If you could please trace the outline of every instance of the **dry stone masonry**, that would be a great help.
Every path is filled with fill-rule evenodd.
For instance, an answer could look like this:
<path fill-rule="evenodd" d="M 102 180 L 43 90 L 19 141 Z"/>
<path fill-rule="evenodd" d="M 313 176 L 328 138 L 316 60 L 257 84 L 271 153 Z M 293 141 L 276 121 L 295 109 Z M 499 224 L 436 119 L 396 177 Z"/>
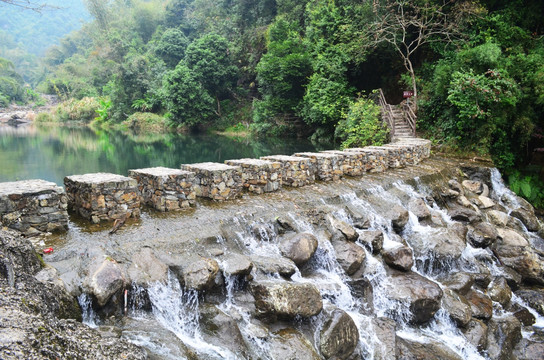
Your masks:
<path fill-rule="evenodd" d="M 314 183 L 315 181 L 315 173 L 311 164 L 310 159 L 293 156 L 279 155 L 262 157 L 261 158 L 262 160 L 266 160 L 278 162 L 282 163 L 282 184 L 293 187 L 299 187 Z"/>
<path fill-rule="evenodd" d="M 195 205 L 196 193 L 194 189 L 194 185 L 195 173 L 178 169 L 174 169 L 162 167 L 151 168 L 132 170 L 129 171 L 129 176 L 137 180 L 142 202 L 160 211 L 172 211 L 190 207 Z"/>
<path fill-rule="evenodd" d="M 208 198 L 218 201 L 222 201 L 236 198 L 241 195 L 242 187 L 242 175 L 241 168 L 238 166 L 209 162 L 186 165 L 182 165 L 182 169 L 195 173 L 195 191 L 197 196 Z"/>
<path fill-rule="evenodd" d="M 341 157 L 340 163 L 340 167 L 344 175 L 355 177 L 362 176 L 366 172 L 366 168 L 367 156 L 366 152 L 345 151 L 333 150 L 322 151 L 322 153 L 334 154 Z"/>
<path fill-rule="evenodd" d="M 306 158 L 310 159 L 311 165 L 314 170 L 316 178 L 323 181 L 339 180 L 343 176 L 343 172 L 342 167 L 343 157 L 333 153 L 319 153 L 306 152 L 302 153 L 297 153 L 293 156 Z"/>
<path fill-rule="evenodd" d="M 58 186 L 54 183 L 41 180 L 27 180 L 23 181 L 0 183 L 0 223 L 4 226 L 19 231 L 27 236 L 38 235 L 42 233 L 60 231 L 65 231 L 68 227 L 67 198 L 63 188 Z"/>
<path fill-rule="evenodd" d="M 364 148 L 355 148 L 345 149 L 346 152 L 364 153 L 366 157 L 364 164 L 363 164 L 365 171 L 372 172 L 384 172 L 388 167 L 388 160 L 387 158 L 388 152 L 385 150 L 366 147 Z"/>
<path fill-rule="evenodd" d="M 261 194 L 265 192 L 271 192 L 279 190 L 282 185 L 282 178 L 281 174 L 282 164 L 278 162 L 256 159 L 248 159 L 230 160 L 224 161 L 227 165 L 240 167 L 242 172 L 242 179 L 243 187 L 252 193 Z"/>
<path fill-rule="evenodd" d="M 65 177 L 64 182 L 68 198 L 69 207 L 75 212 L 94 223 L 98 223 L 102 221 L 111 221 L 117 219 L 125 218 L 126 216 L 136 218 L 140 217 L 140 198 L 136 180 L 129 177 L 107 173 L 94 173 L 90 174 L 69 176 Z"/>

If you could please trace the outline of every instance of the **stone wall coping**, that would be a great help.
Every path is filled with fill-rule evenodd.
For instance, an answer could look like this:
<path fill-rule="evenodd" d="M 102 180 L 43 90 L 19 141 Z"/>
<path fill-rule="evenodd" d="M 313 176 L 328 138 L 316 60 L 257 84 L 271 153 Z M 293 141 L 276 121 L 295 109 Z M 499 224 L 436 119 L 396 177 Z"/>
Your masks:
<path fill-rule="evenodd" d="M 39 179 L 35 179 L 33 180 L 25 180 L 12 182 L 8 182 L 0 183 L 0 197 L 12 195 L 37 195 L 41 193 L 53 192 L 60 193 L 58 194 L 64 193 L 64 189 L 56 185 L 55 183 Z"/>
<path fill-rule="evenodd" d="M 158 177 L 176 176 L 191 175 L 195 175 L 192 172 L 180 169 L 169 168 L 163 167 L 152 167 L 154 168 L 135 169 L 129 170 L 129 174 L 140 174 Z"/>
<path fill-rule="evenodd" d="M 309 159 L 307 158 L 295 156 L 283 155 L 271 155 L 273 156 L 268 156 L 262 157 L 259 159 L 265 160 L 269 160 L 283 162 L 298 162 L 309 161 Z"/>
<path fill-rule="evenodd" d="M 333 159 L 338 158 L 338 154 L 331 153 L 317 152 L 318 153 L 312 152 L 302 152 L 300 153 L 296 153 L 293 155 L 297 157 L 318 158 L 322 158 Z"/>
<path fill-rule="evenodd" d="M 91 184 L 95 184 L 118 183 L 127 182 L 136 187 L 136 181 L 132 178 L 116 174 L 108 173 L 89 173 L 89 174 L 66 176 L 65 180 L 77 183 Z"/>
<path fill-rule="evenodd" d="M 241 169 L 237 166 L 233 166 L 222 163 L 208 162 L 202 162 L 204 163 L 184 164 L 182 165 L 184 169 L 195 169 L 203 171 L 222 171 L 235 170 L 239 170 Z"/>
<path fill-rule="evenodd" d="M 259 167 L 266 166 L 271 166 L 275 164 L 280 164 L 277 162 L 260 159 L 244 158 L 243 159 L 239 159 L 227 160 L 224 162 L 229 165 L 233 165 L 245 167 L 248 166 L 255 166 Z"/>
<path fill-rule="evenodd" d="M 388 149 L 381 149 L 373 147 L 366 147 L 364 148 L 353 148 L 345 149 L 344 151 L 349 153 L 353 152 L 358 153 L 388 153 Z"/>

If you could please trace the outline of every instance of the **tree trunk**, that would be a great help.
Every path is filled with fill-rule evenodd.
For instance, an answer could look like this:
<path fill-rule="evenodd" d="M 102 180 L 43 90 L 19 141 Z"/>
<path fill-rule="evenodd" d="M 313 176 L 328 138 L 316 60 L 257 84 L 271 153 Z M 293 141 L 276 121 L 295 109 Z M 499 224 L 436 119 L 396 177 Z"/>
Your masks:
<path fill-rule="evenodd" d="M 413 109 L 415 114 L 417 114 L 418 107 L 417 100 L 417 89 L 415 72 L 412 65 L 411 61 L 407 57 L 405 60 L 406 67 L 410 74 L 412 82 L 413 96 Z"/>

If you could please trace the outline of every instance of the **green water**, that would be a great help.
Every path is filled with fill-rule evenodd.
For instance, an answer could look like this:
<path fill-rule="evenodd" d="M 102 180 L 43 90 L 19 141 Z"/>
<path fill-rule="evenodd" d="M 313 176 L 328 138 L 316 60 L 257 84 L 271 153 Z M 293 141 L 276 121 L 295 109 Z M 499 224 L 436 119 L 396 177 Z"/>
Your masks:
<path fill-rule="evenodd" d="M 125 133 L 107 130 L 92 130 L 86 127 L 67 127 L 63 126 L 46 127 L 28 126 L 16 128 L 0 126 L 0 182 L 30 179 L 44 179 L 62 185 L 64 176 L 97 172 L 109 172 L 123 175 L 127 175 L 129 169 L 134 169 L 158 166 L 177 168 L 183 163 L 211 162 L 222 162 L 228 159 L 247 158 L 257 158 L 261 156 L 276 154 L 288 155 L 302 151 L 316 151 L 315 147 L 308 141 L 293 139 L 269 139 L 265 140 L 237 139 L 216 135 L 154 134 L 139 134 Z"/>

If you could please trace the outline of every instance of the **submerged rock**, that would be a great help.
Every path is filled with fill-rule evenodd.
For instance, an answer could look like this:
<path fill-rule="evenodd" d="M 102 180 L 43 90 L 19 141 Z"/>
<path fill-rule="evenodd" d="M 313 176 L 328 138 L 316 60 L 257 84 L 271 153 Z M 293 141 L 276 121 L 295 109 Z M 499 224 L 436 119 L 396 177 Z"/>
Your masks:
<path fill-rule="evenodd" d="M 496 277 L 493 281 L 488 287 L 488 294 L 491 299 L 492 300 L 501 304 L 504 309 L 510 303 L 512 296 L 512 292 L 505 278 L 503 277 Z"/>
<path fill-rule="evenodd" d="M 544 289 L 524 289 L 515 292 L 515 294 L 523 300 L 528 305 L 535 310 L 541 315 L 544 316 Z"/>
<path fill-rule="evenodd" d="M 396 322 L 392 319 L 382 317 L 372 319 L 372 328 L 376 336 L 377 343 L 374 347 L 374 358 L 378 360 L 396 360 L 398 357 L 397 343 L 396 328 Z"/>
<path fill-rule="evenodd" d="M 320 350 L 322 355 L 327 359 L 336 359 L 341 360 L 348 359 L 352 354 L 356 348 L 359 340 L 359 333 L 356 325 L 352 318 L 344 311 L 340 309 L 335 309 L 330 314 L 324 324 L 320 334 Z"/>
<path fill-rule="evenodd" d="M 468 342 L 477 348 L 479 352 L 483 353 L 487 349 L 488 339 L 487 341 L 488 333 L 488 327 L 483 321 L 473 318 L 467 325 L 465 329 L 462 330 Z"/>
<path fill-rule="evenodd" d="M 284 318 L 293 318 L 297 316 L 308 317 L 316 315 L 320 313 L 323 307 L 323 303 L 320 292 L 314 285 L 306 283 L 293 283 L 285 281 L 278 281 L 266 280 L 268 281 L 252 282 L 250 285 L 250 289 L 255 298 L 257 311 L 262 315 L 267 316 L 276 316 Z"/>

